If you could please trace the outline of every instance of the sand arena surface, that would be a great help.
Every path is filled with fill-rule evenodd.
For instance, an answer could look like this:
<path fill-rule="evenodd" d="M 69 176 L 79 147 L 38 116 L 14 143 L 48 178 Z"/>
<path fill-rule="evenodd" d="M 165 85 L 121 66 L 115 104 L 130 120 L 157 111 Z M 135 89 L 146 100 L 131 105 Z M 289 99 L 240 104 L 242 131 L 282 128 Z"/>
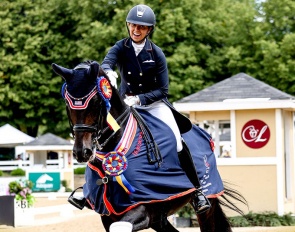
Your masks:
<path fill-rule="evenodd" d="M 99 215 L 91 210 L 85 209 L 81 211 L 77 209 L 70 205 L 67 201 L 67 197 L 59 197 L 55 198 L 41 197 L 43 198 L 36 198 L 35 209 L 34 225 L 17 227 L 13 227 L 4 225 L 0 225 L 0 232 L 81 232 L 85 231 L 90 232 L 103 232 L 105 231 L 100 219 Z M 244 228 L 234 228 L 233 231 L 236 232 L 251 232 L 255 231 L 268 232 L 295 232 L 295 226 L 293 227 L 272 227 L 268 228 L 264 227 Z M 190 228 L 177 228 L 181 232 L 200 232 L 199 228 L 192 227 Z M 141 230 L 145 232 L 150 232 L 155 231 L 151 229 Z"/>

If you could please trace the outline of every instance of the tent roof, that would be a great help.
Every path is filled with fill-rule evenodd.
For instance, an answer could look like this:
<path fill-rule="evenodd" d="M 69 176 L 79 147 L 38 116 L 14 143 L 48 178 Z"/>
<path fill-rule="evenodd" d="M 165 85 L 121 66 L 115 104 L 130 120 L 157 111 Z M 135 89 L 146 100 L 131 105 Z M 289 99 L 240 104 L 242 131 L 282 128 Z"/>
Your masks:
<path fill-rule="evenodd" d="M 44 145 L 42 146 L 59 145 L 72 145 L 72 143 L 71 142 L 67 140 L 57 136 L 51 133 L 47 133 L 26 144 L 24 145 L 27 146 L 39 146 Z"/>
<path fill-rule="evenodd" d="M 25 144 L 35 139 L 19 130 L 8 124 L 6 124 L 1 127 L 0 128 L 0 146 L 4 146 L 6 147 L 8 146 L 13 147 L 16 145 Z"/>
<path fill-rule="evenodd" d="M 27 151 L 34 151 L 49 150 L 56 151 L 63 150 L 67 150 L 71 151 L 73 148 L 73 144 L 69 141 L 60 137 L 57 136 L 51 133 L 47 133 L 37 138 L 33 141 L 21 146 Z"/>

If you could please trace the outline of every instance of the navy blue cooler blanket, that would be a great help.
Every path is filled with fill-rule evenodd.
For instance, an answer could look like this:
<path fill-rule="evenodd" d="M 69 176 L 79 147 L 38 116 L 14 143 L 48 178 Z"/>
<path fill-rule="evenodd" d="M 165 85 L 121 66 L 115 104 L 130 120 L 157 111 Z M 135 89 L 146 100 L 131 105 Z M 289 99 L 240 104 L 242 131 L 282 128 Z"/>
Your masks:
<path fill-rule="evenodd" d="M 116 148 L 116 151 L 121 151 L 125 156 L 128 164 L 126 170 L 118 177 L 109 178 L 108 183 L 99 185 L 95 183 L 107 175 L 102 168 L 98 169 L 89 163 L 86 168 L 85 176 L 86 182 L 83 187 L 83 191 L 84 195 L 97 213 L 104 215 L 114 214 L 120 215 L 140 204 L 170 200 L 190 193 L 195 190 L 193 186 L 182 169 L 179 162 L 176 150 L 176 139 L 171 129 L 164 123 L 147 112 L 142 110 L 138 110 L 148 125 L 157 143 L 163 158 L 162 164 L 158 168 L 158 163 L 150 164 L 147 158 L 145 142 L 136 121 L 131 114 L 123 136 L 120 142 Z M 215 156 L 213 150 L 213 145 L 211 137 L 204 130 L 194 125 L 190 131 L 182 135 L 192 154 L 204 194 L 208 197 L 217 197 L 223 193 L 223 184 L 217 169 Z M 97 152 L 97 158 L 103 160 L 106 153 Z"/>

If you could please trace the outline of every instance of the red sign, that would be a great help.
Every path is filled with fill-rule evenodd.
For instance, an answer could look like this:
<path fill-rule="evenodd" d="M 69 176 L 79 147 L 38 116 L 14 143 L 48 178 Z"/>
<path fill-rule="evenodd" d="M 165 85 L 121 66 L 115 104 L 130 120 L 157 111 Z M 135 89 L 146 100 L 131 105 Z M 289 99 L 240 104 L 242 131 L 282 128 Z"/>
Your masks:
<path fill-rule="evenodd" d="M 243 142 L 249 147 L 254 148 L 261 148 L 267 144 L 270 138 L 270 130 L 267 124 L 260 120 L 249 120 L 244 126 L 241 134 Z"/>

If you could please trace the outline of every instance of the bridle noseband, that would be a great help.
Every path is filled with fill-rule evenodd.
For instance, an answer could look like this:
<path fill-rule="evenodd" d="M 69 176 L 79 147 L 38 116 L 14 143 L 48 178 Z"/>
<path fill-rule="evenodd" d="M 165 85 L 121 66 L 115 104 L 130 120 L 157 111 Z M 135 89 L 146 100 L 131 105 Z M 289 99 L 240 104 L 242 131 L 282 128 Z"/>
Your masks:
<path fill-rule="evenodd" d="M 97 125 L 93 126 L 85 124 L 74 124 L 76 125 L 72 126 L 72 130 L 75 132 L 86 132 L 93 133 L 98 131 L 97 129 Z"/>

